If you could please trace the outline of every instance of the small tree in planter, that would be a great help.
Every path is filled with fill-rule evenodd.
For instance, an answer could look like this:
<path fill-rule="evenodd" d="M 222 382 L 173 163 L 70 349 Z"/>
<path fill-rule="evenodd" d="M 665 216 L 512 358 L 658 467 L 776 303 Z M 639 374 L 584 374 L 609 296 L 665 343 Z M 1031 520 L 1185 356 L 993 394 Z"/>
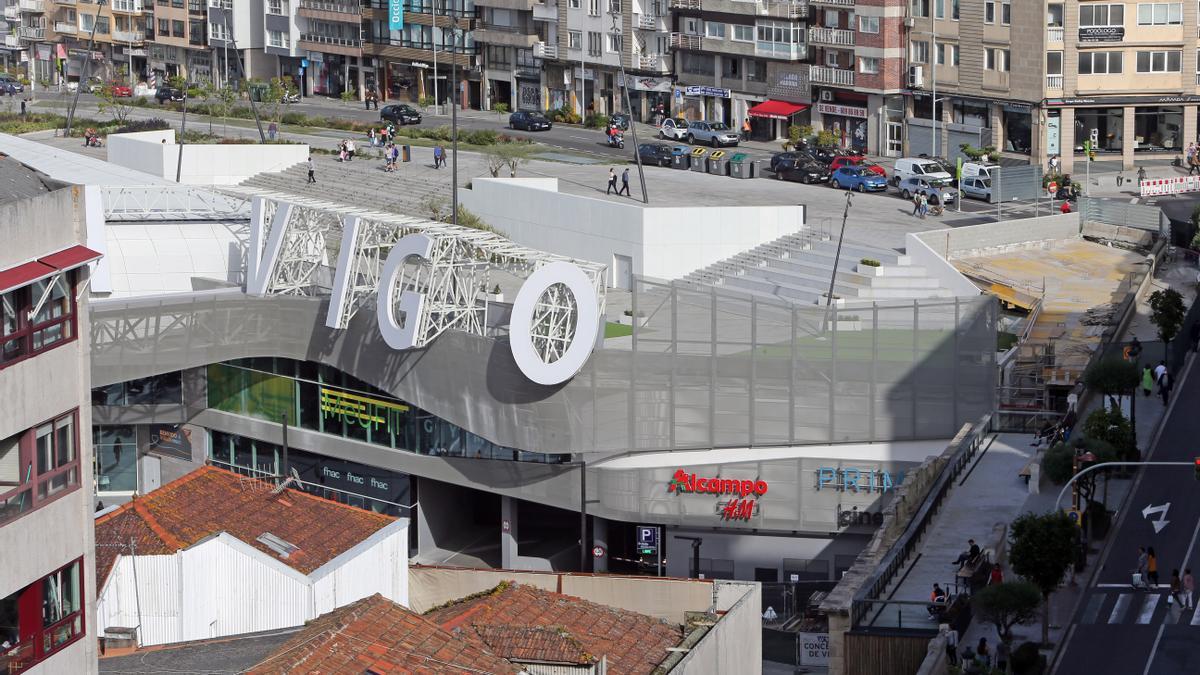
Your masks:
<path fill-rule="evenodd" d="M 1037 610 L 1042 602 L 1041 594 L 1037 586 L 1025 581 L 1016 581 L 987 586 L 975 593 L 972 599 L 972 607 L 974 615 L 994 625 L 999 639 L 1010 647 L 1013 640 L 1012 630 L 1014 626 L 1031 623 L 1037 617 Z"/>
<path fill-rule="evenodd" d="M 499 115 L 503 115 L 509 113 L 510 111 L 508 104 L 502 103 L 494 103 L 492 109 Z"/>
<path fill-rule="evenodd" d="M 348 104 L 355 101 L 357 98 L 357 90 L 353 87 L 349 87 L 339 96 L 344 104 Z"/>
<path fill-rule="evenodd" d="M 1177 291 L 1170 288 L 1156 291 L 1150 295 L 1149 302 L 1151 310 L 1151 320 L 1158 329 L 1158 334 L 1164 345 L 1164 360 L 1169 359 L 1169 344 L 1178 333 L 1182 326 L 1186 312 L 1182 297 Z"/>

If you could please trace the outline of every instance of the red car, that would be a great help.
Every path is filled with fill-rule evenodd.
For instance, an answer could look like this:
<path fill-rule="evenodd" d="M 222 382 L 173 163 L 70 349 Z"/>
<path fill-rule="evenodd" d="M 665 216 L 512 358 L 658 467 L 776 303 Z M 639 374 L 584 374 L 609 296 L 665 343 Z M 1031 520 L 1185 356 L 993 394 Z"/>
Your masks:
<path fill-rule="evenodd" d="M 886 178 L 887 176 L 885 169 L 879 165 L 865 162 L 862 157 L 848 156 L 837 156 L 832 161 L 830 165 L 830 171 L 832 172 L 844 166 L 861 166 L 868 169 L 872 172 Z"/>
<path fill-rule="evenodd" d="M 131 87 L 125 84 L 114 83 L 109 84 L 113 97 L 133 97 L 133 92 Z"/>

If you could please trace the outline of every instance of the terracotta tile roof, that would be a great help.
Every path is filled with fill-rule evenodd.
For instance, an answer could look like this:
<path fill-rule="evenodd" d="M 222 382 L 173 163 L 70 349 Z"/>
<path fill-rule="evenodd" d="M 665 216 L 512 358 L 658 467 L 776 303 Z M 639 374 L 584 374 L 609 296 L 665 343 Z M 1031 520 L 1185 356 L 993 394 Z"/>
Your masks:
<path fill-rule="evenodd" d="M 226 470 L 205 466 L 128 503 L 96 520 L 97 575 L 103 585 L 119 553 L 129 555 L 131 538 L 139 554 L 169 554 L 193 545 L 210 536 L 225 532 L 307 575 L 397 519 L 314 496 L 299 490 L 287 489 L 276 496 L 270 484 L 245 478 Z M 288 558 L 284 558 L 256 539 L 268 532 L 298 547 Z"/>
<path fill-rule="evenodd" d="M 473 632 L 483 641 L 491 626 L 530 627 L 552 628 L 567 634 L 582 645 L 586 653 L 594 657 L 607 657 L 609 675 L 635 675 L 648 674 L 668 656 L 667 649 L 678 645 L 683 639 L 682 628 L 652 617 L 525 585 L 504 584 L 491 593 L 483 594 L 429 612 L 424 616 L 448 630 L 459 628 Z"/>
<path fill-rule="evenodd" d="M 504 626 L 474 625 L 473 630 L 492 652 L 509 660 L 520 662 L 543 662 L 563 664 L 590 665 L 599 660 L 588 654 L 582 644 L 563 629 L 555 628 Z"/>
<path fill-rule="evenodd" d="M 409 610 L 376 594 L 345 606 L 316 619 L 249 671 L 251 675 L 288 674 L 361 675 L 372 672 L 379 675 L 408 674 L 455 674 L 470 675 L 518 673 L 520 668 L 492 653 L 476 640 L 442 629 L 436 624 Z"/>

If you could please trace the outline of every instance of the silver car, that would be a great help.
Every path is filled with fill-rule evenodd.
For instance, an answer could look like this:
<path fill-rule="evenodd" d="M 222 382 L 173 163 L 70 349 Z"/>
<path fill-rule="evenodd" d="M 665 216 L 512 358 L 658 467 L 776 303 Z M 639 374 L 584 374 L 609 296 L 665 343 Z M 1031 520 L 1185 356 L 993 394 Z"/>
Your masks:
<path fill-rule="evenodd" d="M 714 147 L 725 146 L 737 146 L 740 139 L 738 133 L 722 122 L 694 121 L 689 124 L 687 138 L 688 142 L 692 144 L 701 143 L 707 143 Z"/>
<path fill-rule="evenodd" d="M 925 194 L 930 204 L 943 204 L 953 202 L 958 196 L 957 192 L 950 184 L 948 180 L 913 177 L 902 180 L 899 185 L 900 193 L 905 200 L 911 200 L 914 194 Z"/>
<path fill-rule="evenodd" d="M 982 175 L 977 176 L 965 177 L 961 179 L 959 188 L 964 197 L 980 199 L 990 202 L 992 201 L 992 195 L 991 178 Z"/>

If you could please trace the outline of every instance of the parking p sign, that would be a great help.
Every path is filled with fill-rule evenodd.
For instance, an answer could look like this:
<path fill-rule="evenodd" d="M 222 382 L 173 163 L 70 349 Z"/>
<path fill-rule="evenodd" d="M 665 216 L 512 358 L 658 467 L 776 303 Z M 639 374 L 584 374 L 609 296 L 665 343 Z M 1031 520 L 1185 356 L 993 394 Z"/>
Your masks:
<path fill-rule="evenodd" d="M 658 526 L 638 526 L 637 531 L 637 543 L 639 548 L 646 547 L 657 547 L 658 543 Z"/>

